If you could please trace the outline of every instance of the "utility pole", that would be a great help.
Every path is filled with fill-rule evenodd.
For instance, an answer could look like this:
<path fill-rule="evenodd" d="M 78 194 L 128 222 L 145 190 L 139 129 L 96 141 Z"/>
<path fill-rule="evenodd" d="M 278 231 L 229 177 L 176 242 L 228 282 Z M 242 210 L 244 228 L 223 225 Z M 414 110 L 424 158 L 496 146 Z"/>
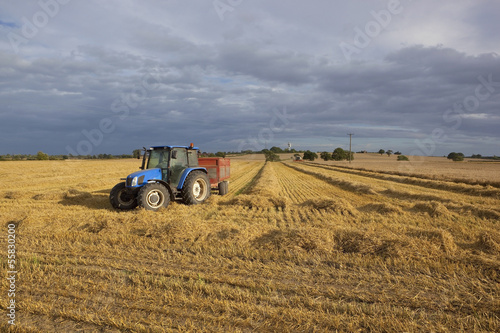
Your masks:
<path fill-rule="evenodd" d="M 355 135 L 352 133 L 350 133 L 348 134 L 350 138 L 349 147 L 349 164 L 351 164 L 352 149 L 351 148 L 352 139 L 352 135 Z"/>

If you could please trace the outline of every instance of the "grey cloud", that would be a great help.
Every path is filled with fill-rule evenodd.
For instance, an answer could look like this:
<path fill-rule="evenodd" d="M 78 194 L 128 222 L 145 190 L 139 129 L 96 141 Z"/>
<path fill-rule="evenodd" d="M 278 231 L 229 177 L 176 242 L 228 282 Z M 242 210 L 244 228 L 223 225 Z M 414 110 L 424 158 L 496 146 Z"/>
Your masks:
<path fill-rule="evenodd" d="M 229 44 L 221 47 L 217 63 L 219 67 L 231 73 L 249 75 L 261 80 L 271 83 L 276 82 L 293 85 L 303 84 L 309 82 L 310 70 L 309 57 L 292 52 L 265 50 L 260 45 L 244 44 Z"/>
<path fill-rule="evenodd" d="M 33 152 L 42 148 L 49 153 L 65 153 L 66 144 L 74 147 L 86 137 L 81 132 L 96 129 L 103 118 L 111 119 L 115 128 L 112 133 L 106 133 L 101 145 L 93 147 L 93 153 L 123 153 L 142 145 L 195 142 L 205 150 L 236 150 L 248 138 L 257 138 L 269 125 L 274 109 L 286 107 L 290 118 L 284 130 L 274 133 L 271 144 L 283 146 L 289 141 L 315 149 L 338 144 L 350 130 L 356 133 L 357 144 L 365 146 L 370 142 L 391 144 L 400 141 L 400 149 L 413 150 L 414 140 L 428 137 L 435 128 L 442 128 L 450 139 L 437 147 L 436 154 L 453 147 L 455 138 L 460 138 L 472 153 L 474 142 L 489 142 L 483 154 L 495 154 L 500 147 L 491 138 L 498 139 L 497 128 L 500 105 L 500 86 L 473 111 L 463 114 L 457 129 L 444 119 L 445 112 L 474 93 L 480 76 L 500 82 L 500 61 L 490 43 L 489 29 L 497 25 L 487 14 L 494 4 L 476 5 L 468 12 L 468 3 L 457 1 L 457 6 L 468 13 L 468 23 L 482 36 L 475 43 L 489 52 L 468 51 L 453 46 L 417 45 L 401 48 L 396 40 L 386 43 L 377 43 L 398 34 L 386 34 L 373 41 L 374 52 L 368 47 L 360 60 L 351 63 L 336 57 L 337 43 L 346 37 L 346 27 L 366 22 L 370 11 L 384 8 L 385 2 L 370 3 L 354 9 L 352 4 L 317 2 L 285 6 L 261 1 L 241 3 L 221 22 L 210 3 L 193 1 L 188 6 L 179 1 L 165 3 L 129 1 L 115 8 L 118 2 L 69 5 L 17 55 L 4 40 L 0 44 L 0 153 Z M 418 28 L 427 18 L 416 10 L 433 4 L 423 1 L 391 25 L 394 32 L 405 27 Z M 153 73 L 154 88 L 144 90 L 143 79 Z M 23 12 L 22 8 L 11 3 L 3 4 L 10 14 Z M 98 8 L 99 13 L 94 21 L 88 22 L 89 15 Z M 20 26 L 8 26 L 9 31 L 19 31 Z M 0 15 L 3 22 L 18 22 Z M 116 112 L 116 105 L 129 112 Z"/>

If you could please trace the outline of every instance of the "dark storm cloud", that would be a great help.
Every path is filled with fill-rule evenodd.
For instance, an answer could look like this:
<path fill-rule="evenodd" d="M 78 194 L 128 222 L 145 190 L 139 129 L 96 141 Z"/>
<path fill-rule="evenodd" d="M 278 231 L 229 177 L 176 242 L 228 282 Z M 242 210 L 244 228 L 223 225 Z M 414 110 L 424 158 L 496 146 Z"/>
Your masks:
<path fill-rule="evenodd" d="M 15 53 L 9 42 L 8 33 L 22 34 L 23 17 L 29 18 L 41 8 L 28 8 L 11 3 L 0 5 L 0 20 L 5 39 L 0 40 L 0 141 L 0 154 L 41 150 L 51 153 L 67 153 L 67 147 L 76 150 L 79 145 L 90 153 L 125 153 L 142 145 L 196 142 L 204 150 L 235 150 L 251 142 L 255 148 L 274 145 L 285 146 L 288 141 L 314 149 L 329 149 L 341 145 L 348 132 L 356 132 L 356 150 L 371 147 L 370 143 L 400 144 L 396 150 L 412 150 L 422 140 L 428 139 L 436 128 L 446 134 L 447 141 L 441 140 L 433 153 L 442 154 L 460 139 L 472 153 L 474 142 L 485 142 L 483 154 L 498 154 L 498 126 L 500 103 L 500 64 L 492 30 L 498 23 L 490 13 L 497 3 L 471 4 L 464 1 L 454 2 L 455 17 L 446 16 L 446 26 L 440 23 L 448 7 L 428 2 L 404 3 L 404 12 L 350 63 L 338 55 L 338 44 L 352 34 L 349 29 L 373 19 L 369 12 L 387 7 L 386 0 L 358 6 L 320 2 L 284 6 L 262 1 L 242 3 L 226 13 L 222 22 L 210 2 L 194 1 L 186 5 L 182 2 L 91 2 L 85 3 L 70 2 Z M 441 46 L 421 42 L 426 39 L 425 25 L 433 26 L 432 41 L 442 35 Z M 475 40 L 460 44 L 457 32 L 470 31 Z M 286 121 L 276 121 L 276 110 L 286 110 Z"/>
<path fill-rule="evenodd" d="M 308 83 L 310 79 L 311 70 L 309 62 L 311 60 L 309 56 L 283 51 L 274 51 L 262 49 L 260 45 L 242 44 L 231 44 L 220 47 L 218 55 L 218 67 L 228 72 L 228 74 L 245 74 L 266 82 L 273 83 L 282 83 L 292 85 L 298 85 Z"/>
<path fill-rule="evenodd" d="M 352 101 L 349 108 L 354 117 L 359 116 L 363 121 L 379 119 L 381 124 L 402 124 L 411 125 L 418 129 L 427 129 L 443 121 L 443 113 L 455 103 L 463 103 L 468 96 L 475 96 L 477 86 L 481 84 L 480 78 L 487 81 L 489 77 L 493 78 L 493 85 L 480 87 L 479 92 L 488 96 L 473 112 L 480 112 L 491 115 L 498 114 L 498 94 L 500 87 L 496 82 L 500 81 L 500 58 L 492 53 L 475 56 L 468 56 L 455 50 L 438 47 L 415 46 L 403 49 L 387 56 L 384 62 L 376 66 L 372 64 L 359 64 L 350 68 L 330 68 L 320 80 L 322 88 L 334 96 L 339 103 Z M 494 132 L 488 131 L 483 134 L 494 135 Z M 495 90 L 490 93 L 488 89 Z"/>

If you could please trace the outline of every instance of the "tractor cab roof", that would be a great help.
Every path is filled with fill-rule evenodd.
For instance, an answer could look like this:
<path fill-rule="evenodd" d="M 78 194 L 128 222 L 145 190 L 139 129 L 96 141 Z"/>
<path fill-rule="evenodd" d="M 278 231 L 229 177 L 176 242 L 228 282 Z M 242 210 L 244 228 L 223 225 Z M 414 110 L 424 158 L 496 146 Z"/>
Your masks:
<path fill-rule="evenodd" d="M 150 150 L 163 149 L 181 148 L 189 149 L 194 150 L 199 150 L 199 147 L 189 146 L 171 145 L 167 146 L 154 146 L 150 147 Z"/>

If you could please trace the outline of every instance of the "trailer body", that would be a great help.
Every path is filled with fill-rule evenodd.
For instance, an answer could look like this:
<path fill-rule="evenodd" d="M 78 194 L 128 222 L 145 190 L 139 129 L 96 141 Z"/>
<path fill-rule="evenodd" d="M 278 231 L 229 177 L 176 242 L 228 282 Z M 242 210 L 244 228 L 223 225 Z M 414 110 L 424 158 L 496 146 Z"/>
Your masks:
<path fill-rule="evenodd" d="M 210 182 L 212 188 L 218 187 L 220 182 L 224 181 L 230 178 L 230 159 L 226 158 L 214 157 L 208 157 L 204 158 L 198 158 L 199 166 L 205 168 L 207 172 Z"/>

